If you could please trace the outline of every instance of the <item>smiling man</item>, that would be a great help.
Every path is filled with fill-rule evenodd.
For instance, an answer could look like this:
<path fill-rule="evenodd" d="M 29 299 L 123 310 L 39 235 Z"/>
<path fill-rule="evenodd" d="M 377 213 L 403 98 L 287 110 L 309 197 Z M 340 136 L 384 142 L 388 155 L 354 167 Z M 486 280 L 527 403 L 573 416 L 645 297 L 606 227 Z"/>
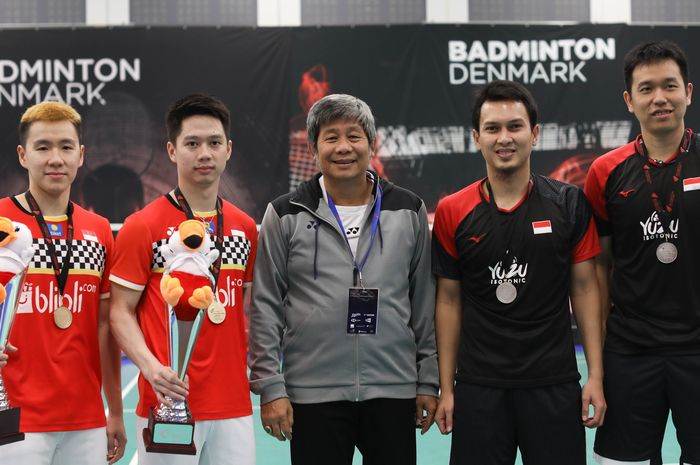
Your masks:
<path fill-rule="evenodd" d="M 120 354 L 109 328 L 109 306 L 110 288 L 107 276 L 111 262 L 113 239 L 108 221 L 70 201 L 71 186 L 84 159 L 85 149 L 81 142 L 81 117 L 76 110 L 64 103 L 46 101 L 28 108 L 22 116 L 19 128 L 20 144 L 17 148 L 19 163 L 28 171 L 29 187 L 25 193 L 0 200 L 0 216 L 25 224 L 31 232 L 35 252 L 29 267 L 10 340 L 19 350 L 11 353 L 2 373 L 11 404 L 21 408 L 21 431 L 26 432 L 26 440 L 0 446 L 0 464 L 89 465 L 117 461 L 123 456 L 126 437 L 123 421 L 120 381 Z M 109 408 L 109 416 L 105 419 L 101 387 Z"/>
<path fill-rule="evenodd" d="M 139 464 L 196 465 L 250 465 L 256 462 L 250 397 L 246 369 L 246 345 L 243 291 L 251 282 L 257 239 L 256 223 L 238 208 L 218 196 L 219 179 L 232 153 L 229 110 L 222 101 L 206 95 L 194 94 L 176 101 L 169 110 L 166 119 L 168 135 L 167 150 L 170 161 L 177 165 L 177 187 L 127 218 L 117 237 L 114 263 L 110 276 L 113 286 L 112 321 L 115 335 L 123 349 L 140 369 L 139 398 L 136 415 Z M 202 221 L 220 254 L 212 269 L 215 302 L 207 310 L 188 369 L 189 385 L 181 380 L 169 366 L 165 303 L 159 289 L 165 262 L 159 249 L 185 219 Z M 146 427 L 149 409 L 164 401 L 166 396 L 178 401 L 187 398 L 195 424 L 194 441 L 197 449 L 195 456 L 175 455 L 146 452 L 141 432 Z M 183 318 L 181 325 L 192 325 L 191 318 Z"/>
<path fill-rule="evenodd" d="M 661 464 L 660 451 L 669 411 L 672 415 L 681 449 L 681 464 L 700 464 L 700 299 L 696 267 L 700 259 L 700 152 L 697 135 L 684 125 L 684 117 L 692 96 L 693 86 L 689 81 L 687 60 L 682 50 L 674 43 L 664 41 L 641 44 L 626 54 L 624 64 L 626 90 L 623 95 L 628 109 L 640 121 L 641 133 L 634 141 L 596 159 L 588 174 L 585 190 L 594 208 L 603 251 L 597 262 L 607 328 L 605 347 L 605 390 L 610 406 L 605 426 L 597 431 L 595 449 L 601 464 Z"/>
<path fill-rule="evenodd" d="M 438 378 L 434 334 L 434 283 L 430 271 L 430 245 L 426 209 L 421 199 L 410 192 L 379 178 L 368 166 L 377 146 L 373 113 L 365 102 L 353 96 L 337 94 L 324 97 L 313 105 L 307 118 L 308 146 L 322 173 L 269 204 L 263 220 L 250 323 L 250 374 L 252 391 L 261 395 L 261 420 L 266 431 L 280 440 L 290 439 L 293 465 L 351 465 L 355 446 L 360 450 L 365 464 L 415 465 L 416 461 L 415 427 L 425 433 L 431 425 L 437 401 Z"/>
<path fill-rule="evenodd" d="M 437 278 L 436 323 L 441 392 L 435 420 L 443 433 L 453 433 L 450 465 L 513 465 L 519 447 L 525 465 L 582 465 L 586 463 L 584 426 L 595 427 L 603 422 L 605 403 L 602 387 L 602 337 L 598 290 L 593 259 L 600 250 L 590 207 L 579 188 L 530 173 L 530 157 L 540 132 L 535 101 L 524 86 L 510 81 L 493 81 L 477 95 L 472 113 L 473 137 L 486 162 L 487 177 L 439 201 L 433 229 L 433 268 Z M 588 366 L 588 381 L 584 388 L 580 387 L 570 322 L 569 300 L 581 333 Z M 589 416 L 589 406 L 594 406 L 594 416 Z"/>

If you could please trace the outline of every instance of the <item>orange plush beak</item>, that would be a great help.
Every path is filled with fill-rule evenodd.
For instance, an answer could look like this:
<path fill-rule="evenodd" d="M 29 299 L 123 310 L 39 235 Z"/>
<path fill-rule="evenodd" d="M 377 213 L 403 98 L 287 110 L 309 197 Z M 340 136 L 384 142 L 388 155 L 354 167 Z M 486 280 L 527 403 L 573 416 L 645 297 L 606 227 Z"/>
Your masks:
<path fill-rule="evenodd" d="M 0 217 L 0 247 L 3 247 L 14 241 L 16 237 L 12 221 L 4 217 Z"/>
<path fill-rule="evenodd" d="M 180 240 L 187 249 L 194 251 L 198 249 L 202 244 L 204 240 L 206 232 L 206 229 L 204 225 L 201 221 L 193 220 L 186 220 L 180 224 L 178 229 L 180 234 Z"/>

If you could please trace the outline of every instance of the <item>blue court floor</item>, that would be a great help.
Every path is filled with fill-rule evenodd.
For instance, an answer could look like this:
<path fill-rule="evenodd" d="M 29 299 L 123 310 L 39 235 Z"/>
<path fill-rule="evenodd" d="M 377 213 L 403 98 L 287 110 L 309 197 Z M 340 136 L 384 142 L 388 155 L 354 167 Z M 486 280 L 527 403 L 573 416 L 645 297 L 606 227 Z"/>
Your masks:
<path fill-rule="evenodd" d="M 138 397 L 136 382 L 138 371 L 134 365 L 128 360 L 124 359 L 122 369 L 122 376 L 124 407 L 125 411 L 124 416 L 128 437 L 128 441 L 125 455 L 123 459 L 119 461 L 119 465 L 137 465 L 136 451 L 135 410 Z M 257 455 L 257 465 L 290 465 L 288 443 L 282 443 L 269 436 L 263 431 L 259 418 L 259 400 L 258 396 L 252 396 L 253 405 Z M 450 437 L 441 435 L 435 425 L 429 431 L 425 436 L 418 435 L 417 440 L 418 465 L 447 465 L 449 461 Z M 673 426 L 669 421 L 662 451 L 664 462 L 668 464 L 677 464 L 680 456 L 680 451 Z M 588 463 L 592 465 L 596 463 L 592 455 L 592 447 L 594 435 L 594 431 L 587 429 Z M 585 383 L 585 359 L 580 351 L 577 355 L 579 370 L 584 376 Z M 362 462 L 360 454 L 356 451 L 355 459 L 352 465 L 360 465 Z M 520 456 L 515 465 L 521 465 Z"/>

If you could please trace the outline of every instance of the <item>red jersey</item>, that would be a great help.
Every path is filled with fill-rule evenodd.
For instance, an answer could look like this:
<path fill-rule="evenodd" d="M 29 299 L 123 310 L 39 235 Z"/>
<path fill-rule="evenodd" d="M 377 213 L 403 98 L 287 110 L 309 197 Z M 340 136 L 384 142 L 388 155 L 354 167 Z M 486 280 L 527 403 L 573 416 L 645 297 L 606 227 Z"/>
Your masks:
<path fill-rule="evenodd" d="M 109 298 L 109 281 L 102 278 L 108 276 L 113 237 L 108 220 L 74 204 L 73 221 L 74 233 L 68 278 L 64 291 L 62 302 L 72 313 L 72 323 L 67 329 L 59 329 L 54 322 L 53 313 L 60 304 L 57 282 L 48 248 L 36 219 L 13 198 L 0 199 L 0 215 L 25 224 L 32 232 L 35 254 L 30 264 L 9 341 L 20 349 L 11 355 L 8 364 L 2 371 L 11 404 L 21 408 L 21 430 L 27 432 L 71 431 L 105 426 L 98 335 L 98 315 L 100 300 Z M 66 244 L 67 216 L 45 217 L 60 263 L 64 263 L 67 249 Z"/>
<path fill-rule="evenodd" d="M 257 245 L 256 223 L 249 216 L 225 200 L 223 206 L 224 221 L 223 230 L 214 233 L 224 235 L 220 272 L 216 294 L 218 301 L 226 307 L 226 319 L 220 324 L 214 324 L 205 316 L 188 370 L 191 392 L 187 399 L 194 420 L 213 420 L 252 415 L 246 364 L 247 341 L 242 289 L 252 283 L 254 259 Z M 115 283 L 143 293 L 136 310 L 140 327 L 148 347 L 161 363 L 168 366 L 168 350 L 166 316 L 166 305 L 160 293 L 160 283 L 164 269 L 164 261 L 159 249 L 187 216 L 170 196 L 162 196 L 128 218 L 117 236 L 114 259 L 110 279 Z M 138 385 L 140 397 L 136 412 L 140 416 L 147 417 L 149 409 L 157 404 L 156 396 L 147 380 L 140 374 Z M 215 218 L 207 223 L 215 227 L 217 223 Z M 216 238 L 212 234 L 211 243 L 216 244 Z"/>

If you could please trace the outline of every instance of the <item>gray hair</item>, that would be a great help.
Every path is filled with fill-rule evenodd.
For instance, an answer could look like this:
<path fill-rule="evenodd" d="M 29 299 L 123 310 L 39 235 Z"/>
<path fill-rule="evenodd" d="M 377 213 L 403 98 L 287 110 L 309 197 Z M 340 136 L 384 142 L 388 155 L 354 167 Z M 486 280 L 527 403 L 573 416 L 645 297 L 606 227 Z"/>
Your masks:
<path fill-rule="evenodd" d="M 345 94 L 331 94 L 317 101 L 311 108 L 308 114 L 306 123 L 307 131 L 307 140 L 312 143 L 314 151 L 317 149 L 317 142 L 320 131 L 322 125 L 338 120 L 345 120 L 356 121 L 362 127 L 369 142 L 370 147 L 372 147 L 376 138 L 376 131 L 375 122 L 370 107 L 362 100 L 356 97 Z"/>

